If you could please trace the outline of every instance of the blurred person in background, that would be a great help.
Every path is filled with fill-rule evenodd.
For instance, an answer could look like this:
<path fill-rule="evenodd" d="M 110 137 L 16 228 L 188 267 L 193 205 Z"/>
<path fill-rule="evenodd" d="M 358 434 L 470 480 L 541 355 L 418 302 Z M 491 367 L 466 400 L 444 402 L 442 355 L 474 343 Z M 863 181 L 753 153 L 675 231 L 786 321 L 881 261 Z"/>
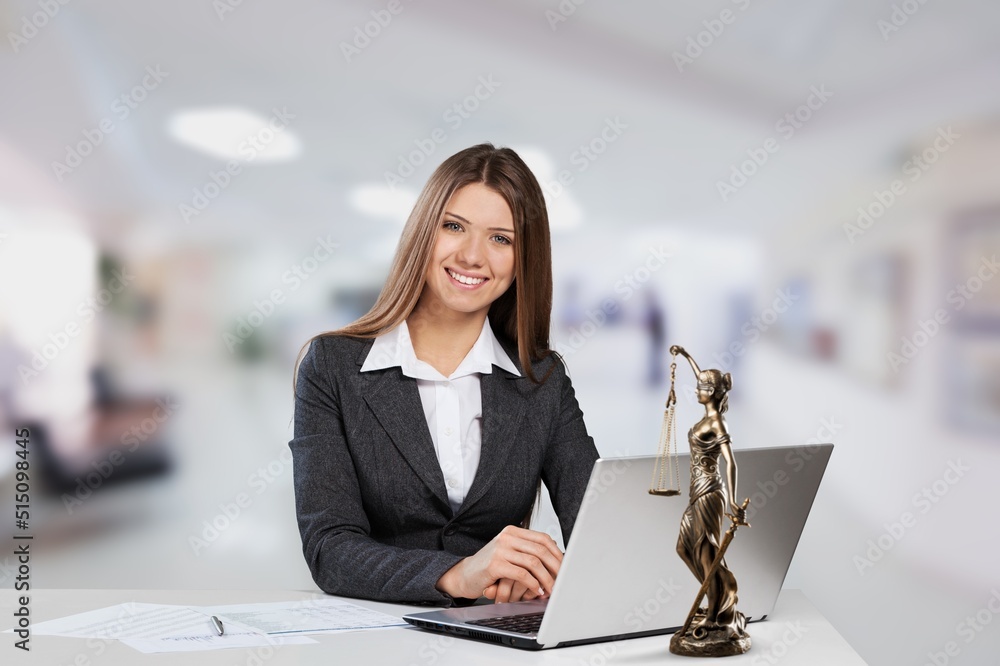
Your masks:
<path fill-rule="evenodd" d="M 651 388 L 658 388 L 663 382 L 665 376 L 664 369 L 665 358 L 664 352 L 667 335 L 666 328 L 666 314 L 659 302 L 652 284 L 646 291 L 642 321 L 645 331 L 649 337 L 649 347 L 647 385 Z"/>
<path fill-rule="evenodd" d="M 547 211 L 538 181 L 515 151 L 486 144 L 475 145 L 448 158 L 431 176 L 406 223 L 385 285 L 372 309 L 349 326 L 313 337 L 296 370 L 293 451 L 296 508 L 305 557 L 316 584 L 327 593 L 378 600 L 437 605 L 467 605 L 482 596 L 501 602 L 549 596 L 563 555 L 550 535 L 527 528 L 544 480 L 567 544 L 597 453 L 561 357 L 550 348 L 549 330 L 552 302 L 551 254 Z"/>

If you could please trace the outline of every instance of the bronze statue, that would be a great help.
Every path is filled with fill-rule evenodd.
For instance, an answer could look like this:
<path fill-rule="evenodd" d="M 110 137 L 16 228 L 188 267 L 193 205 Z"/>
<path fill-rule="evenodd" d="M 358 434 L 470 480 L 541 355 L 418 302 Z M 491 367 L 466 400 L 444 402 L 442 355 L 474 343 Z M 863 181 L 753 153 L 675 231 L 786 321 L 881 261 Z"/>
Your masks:
<path fill-rule="evenodd" d="M 691 466 L 690 499 L 681 521 L 677 552 L 702 585 L 685 625 L 671 638 L 670 649 L 675 654 L 693 656 L 727 656 L 746 653 L 750 648 L 750 637 L 745 630 L 746 618 L 736 607 L 738 600 L 736 579 L 725 563 L 724 554 L 738 526 L 749 526 L 745 521 L 747 501 L 741 506 L 735 502 L 737 470 L 723 413 L 728 409 L 728 393 L 732 386 L 731 374 L 715 369 L 702 370 L 683 348 L 675 345 L 669 350 L 673 356 L 682 355 L 688 360 L 696 376 L 698 402 L 705 406 L 705 416 L 688 431 Z M 730 516 L 732 524 L 720 543 L 722 515 Z M 726 484 L 723 484 L 719 463 L 720 454 L 726 463 Z M 706 599 L 706 607 L 700 607 L 703 595 Z"/>

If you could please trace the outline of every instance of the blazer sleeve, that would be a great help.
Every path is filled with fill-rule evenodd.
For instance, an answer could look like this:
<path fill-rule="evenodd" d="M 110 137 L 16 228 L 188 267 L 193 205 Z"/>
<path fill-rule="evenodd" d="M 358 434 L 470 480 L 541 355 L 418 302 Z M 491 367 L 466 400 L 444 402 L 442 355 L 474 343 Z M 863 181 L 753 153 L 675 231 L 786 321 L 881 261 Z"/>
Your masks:
<path fill-rule="evenodd" d="M 294 495 L 304 555 L 314 580 L 321 589 L 330 594 L 382 601 L 445 606 L 469 604 L 468 600 L 456 599 L 434 588 L 438 579 L 463 557 L 443 550 L 410 549 L 384 544 L 370 537 L 370 524 L 363 507 L 361 490 L 346 439 L 345 427 L 337 385 L 329 370 L 330 341 L 320 337 L 311 344 L 299 367 L 294 410 L 294 437 L 289 443 L 293 457 Z"/>
<path fill-rule="evenodd" d="M 554 359 L 556 366 L 552 378 L 560 383 L 559 405 L 552 429 L 542 470 L 542 478 L 549 492 L 555 512 L 559 520 L 564 542 L 567 546 L 587 487 L 593 467 L 599 455 L 593 439 L 588 433 L 572 384 L 561 359 Z"/>

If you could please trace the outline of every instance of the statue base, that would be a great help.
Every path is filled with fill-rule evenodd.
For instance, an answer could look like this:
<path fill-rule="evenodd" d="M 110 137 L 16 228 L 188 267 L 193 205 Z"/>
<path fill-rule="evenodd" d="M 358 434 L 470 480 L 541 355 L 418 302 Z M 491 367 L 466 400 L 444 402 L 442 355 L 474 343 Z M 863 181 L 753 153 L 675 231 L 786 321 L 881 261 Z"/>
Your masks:
<path fill-rule="evenodd" d="M 701 657 L 722 657 L 739 655 L 748 652 L 751 647 L 750 635 L 743 631 L 727 626 L 722 626 L 705 629 L 696 629 L 699 620 L 704 617 L 704 611 L 700 610 L 696 615 L 692 624 L 692 628 L 682 635 L 679 631 L 672 636 L 669 648 L 671 653 L 682 656 Z M 696 638 L 695 633 L 700 634 Z"/>

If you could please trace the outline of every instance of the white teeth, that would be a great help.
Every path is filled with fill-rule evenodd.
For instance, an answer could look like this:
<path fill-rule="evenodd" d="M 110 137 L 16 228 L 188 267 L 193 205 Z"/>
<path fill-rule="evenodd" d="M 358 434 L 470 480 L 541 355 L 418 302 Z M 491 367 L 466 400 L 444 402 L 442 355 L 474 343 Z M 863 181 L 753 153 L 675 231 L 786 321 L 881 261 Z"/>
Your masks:
<path fill-rule="evenodd" d="M 449 270 L 449 274 L 455 279 L 460 282 L 464 284 L 473 285 L 479 284 L 485 281 L 485 278 L 471 278 L 461 275 Z"/>

